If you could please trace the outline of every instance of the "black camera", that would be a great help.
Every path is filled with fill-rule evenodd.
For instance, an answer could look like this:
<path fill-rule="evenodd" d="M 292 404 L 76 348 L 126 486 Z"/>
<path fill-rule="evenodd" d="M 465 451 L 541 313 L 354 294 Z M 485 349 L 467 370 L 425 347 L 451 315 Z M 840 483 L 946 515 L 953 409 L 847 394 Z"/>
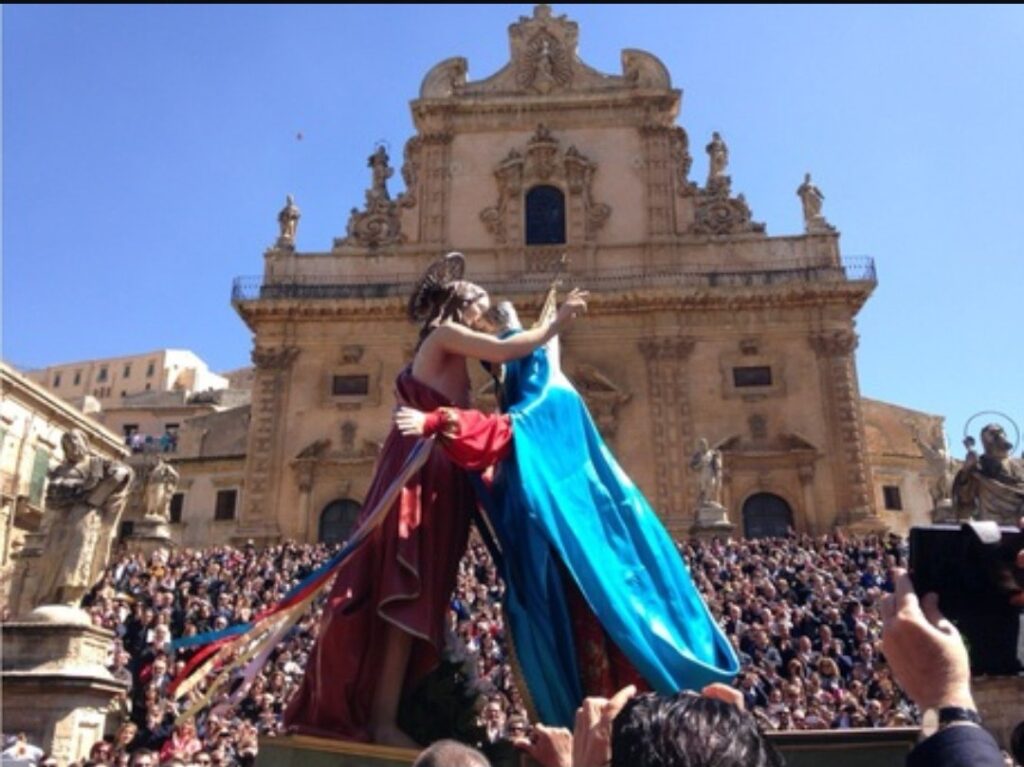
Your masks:
<path fill-rule="evenodd" d="M 1021 635 L 1022 609 L 1011 604 L 1011 598 L 1024 591 L 1024 573 L 1014 566 L 1017 554 L 1024 546 L 1024 533 L 1015 528 L 998 526 L 995 522 L 968 522 L 961 525 L 936 525 L 912 528 L 909 535 L 911 576 L 918 596 L 934 591 L 939 597 L 939 609 L 960 631 L 968 650 L 972 675 L 1014 675 L 1024 670 L 1021 656 L 1024 639 Z"/>

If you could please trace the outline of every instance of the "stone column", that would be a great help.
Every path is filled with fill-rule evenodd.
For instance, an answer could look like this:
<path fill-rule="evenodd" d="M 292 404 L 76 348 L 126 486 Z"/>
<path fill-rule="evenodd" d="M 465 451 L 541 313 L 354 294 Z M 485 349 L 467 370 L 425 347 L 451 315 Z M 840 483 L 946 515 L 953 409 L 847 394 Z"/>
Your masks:
<path fill-rule="evenodd" d="M 688 477 L 688 456 L 693 447 L 693 429 L 687 382 L 687 361 L 696 343 L 692 339 L 684 337 L 647 339 L 639 342 L 639 347 L 645 361 L 647 371 L 648 399 L 651 415 L 651 447 L 655 464 L 655 507 L 670 533 L 676 536 L 686 535 L 690 522 L 690 512 L 695 500 Z"/>
<path fill-rule="evenodd" d="M 285 416 L 285 394 L 287 379 L 299 349 L 290 346 L 266 347 L 257 345 L 252 354 L 255 372 L 244 485 L 245 489 L 237 534 L 238 538 L 260 540 L 264 543 L 277 540 L 281 534 L 277 518 L 276 497 L 282 471 L 281 450 L 281 423 Z"/>
<path fill-rule="evenodd" d="M 50 620 L 46 622 L 15 621 L 4 624 L 2 630 L 4 656 L 2 678 L 2 700 L 5 729 L 12 732 L 25 731 L 29 740 L 54 756 L 62 766 L 87 758 L 90 747 L 103 737 L 108 707 L 116 696 L 128 689 L 112 677 L 106 667 L 106 660 L 114 637 L 113 632 L 90 625 L 82 612 L 72 608 L 51 607 L 46 615 Z"/>
<path fill-rule="evenodd" d="M 829 451 L 832 455 L 833 479 L 836 491 L 837 521 L 847 525 L 855 525 L 877 519 L 873 504 L 869 468 L 866 458 L 866 448 L 862 410 L 854 358 L 858 337 L 850 328 L 815 333 L 810 336 L 810 345 L 818 356 L 822 392 L 829 432 Z"/>

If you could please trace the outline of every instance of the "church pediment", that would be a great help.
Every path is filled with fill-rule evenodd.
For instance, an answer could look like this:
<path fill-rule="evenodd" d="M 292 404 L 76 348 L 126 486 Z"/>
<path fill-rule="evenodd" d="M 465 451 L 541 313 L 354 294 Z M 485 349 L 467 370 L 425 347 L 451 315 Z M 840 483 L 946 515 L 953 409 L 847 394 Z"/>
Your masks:
<path fill-rule="evenodd" d="M 668 70 L 660 60 L 647 52 L 630 49 L 622 52 L 623 73 L 619 75 L 604 74 L 584 63 L 578 55 L 579 26 L 565 15 L 554 15 L 549 4 L 538 4 L 531 17 L 523 16 L 509 27 L 510 61 L 493 76 L 474 82 L 467 81 L 468 64 L 464 58 L 458 57 L 445 60 L 430 70 L 421 85 L 420 97 L 424 99 L 452 98 L 471 96 L 536 95 L 540 96 L 621 89 L 671 89 L 671 82 Z"/>

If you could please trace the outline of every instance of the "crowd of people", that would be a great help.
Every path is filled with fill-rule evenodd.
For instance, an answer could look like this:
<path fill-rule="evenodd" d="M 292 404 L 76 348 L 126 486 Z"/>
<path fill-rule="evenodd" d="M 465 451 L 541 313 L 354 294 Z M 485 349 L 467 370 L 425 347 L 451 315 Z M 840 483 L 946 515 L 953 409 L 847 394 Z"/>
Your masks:
<path fill-rule="evenodd" d="M 315 606 L 276 649 L 252 681 L 211 691 L 202 685 L 177 698 L 167 688 L 196 651 L 193 647 L 172 651 L 171 640 L 242 624 L 283 597 L 289 589 L 333 555 L 335 546 L 286 543 L 258 550 L 254 545 L 117 556 L 84 604 L 93 620 L 116 633 L 109 669 L 130 690 L 117 700 L 109 717 L 107 740 L 96 745 L 93 762 L 124 767 L 144 767 L 167 763 L 219 767 L 252 762 L 260 735 L 280 733 L 282 709 L 300 681 L 320 620 L 321 605 Z M 738 652 L 744 667 L 736 685 L 764 730 L 818 729 L 907 725 L 918 721 L 917 709 L 896 686 L 881 651 L 879 602 L 892 588 L 888 572 L 906 561 L 906 543 L 896 536 L 848 537 L 838 533 L 823 537 L 796 536 L 785 539 L 687 541 L 679 545 L 695 581 Z M 518 737 L 530 727 L 528 712 L 512 671 L 500 605 L 504 587 L 483 543 L 474 535 L 461 565 L 450 611 L 448 658 L 463 667 L 471 692 L 479 699 L 480 725 L 489 742 Z M 209 699 L 196 718 L 178 723 L 181 714 L 206 695 Z"/>

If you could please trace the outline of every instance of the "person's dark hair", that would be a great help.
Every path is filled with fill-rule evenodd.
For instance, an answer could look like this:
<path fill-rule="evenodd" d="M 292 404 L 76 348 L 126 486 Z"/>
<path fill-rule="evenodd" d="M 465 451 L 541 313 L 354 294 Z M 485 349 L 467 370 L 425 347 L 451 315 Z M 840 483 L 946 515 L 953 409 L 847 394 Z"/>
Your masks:
<path fill-rule="evenodd" d="M 611 767 L 782 767 L 785 763 L 774 747 L 763 738 L 752 716 L 723 701 L 684 692 L 669 697 L 646 692 L 629 700 L 613 722 Z"/>
<path fill-rule="evenodd" d="M 1024 764 L 1024 721 L 1020 721 L 1016 726 L 1011 733 L 1009 739 L 1009 748 L 1011 756 L 1013 757 L 1017 764 Z"/>
<path fill-rule="evenodd" d="M 491 767 L 490 762 L 480 751 L 453 740 L 439 740 L 421 752 L 411 767 Z"/>

